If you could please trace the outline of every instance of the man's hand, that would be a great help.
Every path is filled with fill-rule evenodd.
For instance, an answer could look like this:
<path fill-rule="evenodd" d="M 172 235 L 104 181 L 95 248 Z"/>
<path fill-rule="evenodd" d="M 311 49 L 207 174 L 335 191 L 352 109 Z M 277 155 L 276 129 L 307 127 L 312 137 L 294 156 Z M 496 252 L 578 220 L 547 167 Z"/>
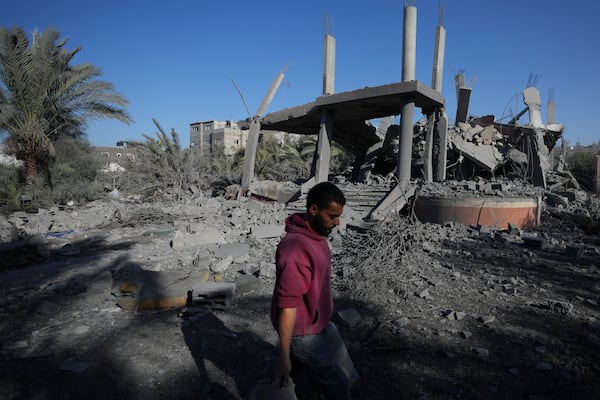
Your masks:
<path fill-rule="evenodd" d="M 290 357 L 280 356 L 279 360 L 276 366 L 276 369 L 274 375 L 275 380 L 277 383 L 278 387 L 286 387 L 289 382 L 289 378 L 291 371 L 291 362 Z"/>

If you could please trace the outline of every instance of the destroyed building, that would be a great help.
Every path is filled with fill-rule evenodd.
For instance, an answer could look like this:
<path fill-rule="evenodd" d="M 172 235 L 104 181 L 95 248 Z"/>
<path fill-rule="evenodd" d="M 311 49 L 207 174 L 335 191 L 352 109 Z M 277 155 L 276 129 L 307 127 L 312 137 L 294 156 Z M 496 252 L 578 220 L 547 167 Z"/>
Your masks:
<path fill-rule="evenodd" d="M 445 27 L 441 24 L 437 26 L 432 80 L 431 87 L 415 79 L 416 7 L 408 5 L 405 9 L 402 76 L 402 82 L 338 93 L 334 91 L 335 69 L 335 37 L 325 34 L 323 93 L 312 102 L 263 115 L 283 78 L 284 70 L 275 78 L 256 115 L 240 124 L 248 133 L 248 143 L 245 150 L 245 162 L 240 192 L 285 202 L 296 199 L 314 184 L 328 179 L 332 140 L 354 155 L 355 162 L 349 183 L 362 185 L 364 192 L 374 185 L 374 190 L 380 191 L 383 186 L 386 193 L 363 211 L 363 220 L 379 220 L 389 211 L 399 211 L 408 204 L 414 204 L 417 210 L 424 210 L 416 215 L 428 222 L 438 222 L 446 218 L 467 224 L 484 222 L 493 226 L 507 226 L 508 222 L 523 226 L 538 226 L 543 194 L 550 189 L 547 175 L 556 170 L 563 175 L 564 158 L 552 162 L 551 153 L 562 136 L 564 125 L 554 122 L 554 101 L 549 102 L 546 124 L 541 121 L 541 96 L 535 85 L 528 85 L 523 92 L 523 109 L 508 122 L 498 122 L 493 114 L 479 117 L 469 115 L 469 103 L 472 89 L 466 85 L 463 71 L 455 76 L 457 103 L 456 116 L 451 127 L 441 90 L 445 40 Z M 254 161 L 259 132 L 271 130 L 283 131 L 303 135 L 318 135 L 318 144 L 313 159 L 310 176 L 298 187 L 278 185 L 286 192 L 272 190 L 274 186 L 254 181 Z M 414 124 L 415 107 L 419 107 L 426 118 Z M 521 181 L 521 185 L 503 185 L 502 181 Z M 438 194 L 426 193 L 433 186 L 437 186 Z M 486 219 L 485 214 L 505 216 Z M 527 123 L 520 120 L 526 113 L 529 117 Z M 574 181 L 567 173 L 564 179 Z M 398 115 L 400 123 L 394 123 Z"/>

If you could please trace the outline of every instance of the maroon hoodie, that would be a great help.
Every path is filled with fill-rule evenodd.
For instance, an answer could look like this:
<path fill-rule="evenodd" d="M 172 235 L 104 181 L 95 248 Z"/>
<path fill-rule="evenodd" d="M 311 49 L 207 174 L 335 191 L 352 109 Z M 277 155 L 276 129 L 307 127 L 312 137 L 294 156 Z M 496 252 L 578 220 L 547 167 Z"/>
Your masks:
<path fill-rule="evenodd" d="M 327 238 L 310 229 L 302 214 L 294 214 L 286 219 L 286 234 L 279 244 L 276 254 L 276 279 L 272 301 L 271 312 L 272 325 L 278 330 L 279 313 L 281 308 L 296 308 L 296 321 L 293 333 L 294 336 L 319 333 L 326 326 L 333 312 L 333 300 L 331 288 L 331 258 Z"/>

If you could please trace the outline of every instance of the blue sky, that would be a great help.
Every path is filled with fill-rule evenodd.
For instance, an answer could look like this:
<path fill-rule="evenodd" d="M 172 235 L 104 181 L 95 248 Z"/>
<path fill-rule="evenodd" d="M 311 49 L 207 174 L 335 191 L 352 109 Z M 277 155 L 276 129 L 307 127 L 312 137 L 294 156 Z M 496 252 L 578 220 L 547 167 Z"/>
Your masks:
<path fill-rule="evenodd" d="M 269 108 L 270 112 L 312 101 L 322 93 L 324 12 L 330 17 L 329 30 L 337 39 L 335 92 L 400 82 L 402 73 L 403 0 L 329 0 L 279 1 L 175 0 L 168 1 L 108 0 L 91 2 L 82 0 L 18 0 L 3 4 L 0 25 L 7 27 L 18 25 L 30 31 L 53 27 L 70 40 L 67 47 L 83 46 L 74 63 L 89 62 L 103 69 L 102 79 L 109 81 L 129 100 L 128 110 L 135 120 L 130 126 L 114 121 L 91 121 L 86 132 L 92 145 L 111 146 L 119 140 L 143 140 L 142 133 L 155 136 L 154 117 L 167 131 L 174 127 L 186 147 L 189 143 L 189 123 L 205 120 L 241 120 L 248 115 L 232 82 L 232 78 L 243 93 L 251 112 L 255 112 L 273 79 L 284 65 L 289 65 L 284 81 Z M 549 88 L 553 89 L 556 103 L 556 122 L 565 124 L 565 137 L 569 144 L 599 142 L 600 86 L 599 66 L 600 50 L 600 2 L 593 0 L 575 0 L 569 3 L 557 0 L 445 0 L 444 24 L 447 36 L 442 94 L 445 98 L 451 123 L 457 110 L 453 76 L 457 71 L 464 70 L 467 83 L 473 88 L 470 113 L 478 116 L 494 114 L 497 120 L 525 108 L 521 97 L 515 96 L 524 89 L 531 74 L 536 75 L 543 105 L 542 116 L 545 121 Z M 417 0 L 417 46 L 416 79 L 430 86 L 435 32 L 439 17 L 439 0 Z"/>

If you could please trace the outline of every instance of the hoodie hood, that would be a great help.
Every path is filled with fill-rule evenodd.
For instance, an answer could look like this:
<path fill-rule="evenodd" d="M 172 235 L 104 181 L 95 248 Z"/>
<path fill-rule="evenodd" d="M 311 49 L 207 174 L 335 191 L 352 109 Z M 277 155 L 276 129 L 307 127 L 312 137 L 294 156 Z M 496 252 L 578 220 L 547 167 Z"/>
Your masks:
<path fill-rule="evenodd" d="M 319 241 L 326 240 L 326 237 L 322 236 L 316 232 L 311 229 L 308 224 L 304 219 L 304 213 L 295 213 L 286 218 L 285 223 L 286 225 L 284 230 L 288 233 L 297 233 L 302 234 L 306 236 L 311 239 Z"/>

